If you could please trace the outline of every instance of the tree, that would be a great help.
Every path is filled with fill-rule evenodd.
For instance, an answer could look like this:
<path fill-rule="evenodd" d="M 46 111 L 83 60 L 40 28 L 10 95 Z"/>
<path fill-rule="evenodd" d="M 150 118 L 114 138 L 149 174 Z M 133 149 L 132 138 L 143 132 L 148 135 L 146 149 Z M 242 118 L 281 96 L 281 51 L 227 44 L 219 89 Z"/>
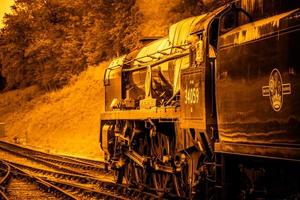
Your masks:
<path fill-rule="evenodd" d="M 104 60 L 130 51 L 138 46 L 139 36 L 138 28 L 141 15 L 138 10 L 135 0 L 66 0 L 62 1 L 58 0 L 15 0 L 12 14 L 5 16 L 5 27 L 1 30 L 0 41 L 0 55 L 1 73 L 6 79 L 6 89 L 12 89 L 37 84 L 42 88 L 47 90 L 51 90 L 59 88 L 66 84 L 73 74 L 77 74 L 84 70 L 88 65 L 94 65 Z"/>
<path fill-rule="evenodd" d="M 227 2 L 232 1 L 230 0 L 219 0 L 221 1 L 213 0 L 182 0 L 171 10 L 170 15 L 174 17 L 175 15 L 175 21 L 178 21 L 185 18 L 189 17 L 203 14 L 213 10 L 223 5 Z"/>
<path fill-rule="evenodd" d="M 132 50 L 138 47 L 139 43 L 140 35 L 138 27 L 141 22 L 142 14 L 138 11 L 138 7 L 136 5 L 136 0 L 121 0 L 123 1 L 114 0 L 112 6 L 114 10 L 112 14 L 112 18 L 113 26 L 109 33 L 110 33 L 110 40 L 113 41 L 113 49 L 114 55 L 117 55 L 127 53 Z"/>
<path fill-rule="evenodd" d="M 31 29 L 30 24 L 28 20 L 28 13 L 26 10 L 22 10 L 17 7 L 14 7 L 13 14 L 7 15 L 5 17 L 5 22 L 6 26 L 2 29 L 1 34 L 0 58 L 2 67 L 2 75 L 6 78 L 7 82 L 7 89 L 13 89 L 28 84 L 30 77 L 24 77 L 23 78 L 23 74 L 27 76 L 30 70 L 26 65 L 26 61 L 24 57 L 25 49 L 28 44 L 28 40 Z"/>
<path fill-rule="evenodd" d="M 85 13 L 83 17 L 83 26 L 86 31 L 85 32 L 84 40 L 83 45 L 83 51 L 87 59 L 87 63 L 90 65 L 94 65 L 112 56 L 111 44 L 114 42 L 109 40 L 109 31 L 113 25 L 111 16 L 112 10 L 112 0 L 101 1 L 93 0 L 87 0 L 85 6 Z"/>

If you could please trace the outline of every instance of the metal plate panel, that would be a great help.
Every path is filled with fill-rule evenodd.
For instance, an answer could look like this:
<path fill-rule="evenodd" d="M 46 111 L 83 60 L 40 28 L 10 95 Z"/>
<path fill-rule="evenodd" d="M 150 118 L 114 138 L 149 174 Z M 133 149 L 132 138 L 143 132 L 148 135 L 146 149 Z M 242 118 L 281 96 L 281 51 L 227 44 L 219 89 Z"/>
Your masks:
<path fill-rule="evenodd" d="M 182 121 L 181 124 L 181 128 L 193 128 L 204 129 L 205 125 L 205 72 L 204 68 L 195 68 L 187 71 L 182 71 L 181 82 L 181 92 L 180 90 L 181 98 L 180 102 L 181 108 L 181 117 Z"/>
<path fill-rule="evenodd" d="M 224 142 L 247 143 L 258 143 L 282 145 L 300 144 L 300 109 L 299 105 L 300 99 L 300 62 L 299 58 L 300 46 L 299 47 L 300 35 L 299 23 L 300 21 L 299 12 L 292 14 L 279 15 L 284 17 L 274 17 L 279 20 L 273 25 L 267 25 L 268 29 L 264 28 L 259 29 L 264 33 L 268 33 L 268 37 L 261 33 L 261 38 L 245 38 L 245 42 L 232 46 L 230 39 L 226 40 L 227 43 L 218 52 L 217 91 L 218 127 L 220 140 Z M 251 25 L 250 30 L 254 30 Z"/>

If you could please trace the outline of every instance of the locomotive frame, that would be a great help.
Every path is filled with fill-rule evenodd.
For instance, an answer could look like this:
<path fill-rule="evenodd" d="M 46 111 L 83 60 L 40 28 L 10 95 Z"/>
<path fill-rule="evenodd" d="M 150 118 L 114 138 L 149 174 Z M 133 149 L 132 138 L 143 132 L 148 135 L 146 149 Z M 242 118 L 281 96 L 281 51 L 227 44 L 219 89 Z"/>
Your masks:
<path fill-rule="evenodd" d="M 291 196 L 300 195 L 300 172 L 298 171 L 300 158 L 300 137 L 296 135 L 300 130 L 300 107 L 296 105 L 300 100 L 299 90 L 300 68 L 298 59 L 300 32 L 300 14 L 299 3 L 294 3 L 291 9 L 268 18 L 255 21 L 246 11 L 232 4 L 220 8 L 210 13 L 184 20 L 172 26 L 167 37 L 154 42 L 137 51 L 115 59 L 106 70 L 104 79 L 105 91 L 105 112 L 101 113 L 100 132 L 100 144 L 110 168 L 116 172 L 116 181 L 145 190 L 155 192 L 162 197 L 172 197 L 210 199 L 214 197 L 220 199 L 291 198 Z M 274 180 L 273 176 L 278 176 L 279 180 L 287 181 L 288 186 L 279 186 L 280 182 L 269 184 Z M 171 70 L 173 77 L 166 76 Z"/>

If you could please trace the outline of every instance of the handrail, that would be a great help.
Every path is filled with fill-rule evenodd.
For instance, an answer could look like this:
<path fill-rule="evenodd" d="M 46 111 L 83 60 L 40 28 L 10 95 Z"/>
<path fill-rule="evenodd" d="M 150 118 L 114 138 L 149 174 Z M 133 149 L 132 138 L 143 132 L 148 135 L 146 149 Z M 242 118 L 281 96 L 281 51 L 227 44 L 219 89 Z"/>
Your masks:
<path fill-rule="evenodd" d="M 123 69 L 122 72 L 130 72 L 138 70 L 147 68 L 148 66 L 153 67 L 165 62 L 179 58 L 189 55 L 189 52 L 184 52 L 182 53 L 177 53 L 165 58 L 152 63 L 148 65 L 145 65 L 132 68 L 128 69 Z"/>
<path fill-rule="evenodd" d="M 147 55 L 136 58 L 133 59 L 128 61 L 124 62 L 124 64 L 128 64 L 135 61 L 143 63 L 144 63 L 146 62 L 139 60 L 141 59 L 149 57 L 155 59 L 160 59 L 160 57 L 153 58 L 153 55 L 158 54 L 167 55 L 171 55 L 169 54 L 164 52 L 171 49 L 182 49 L 180 50 L 184 51 L 188 49 L 187 47 L 191 44 L 183 44 L 185 45 L 181 45 L 173 46 L 169 47 L 160 51 L 155 52 Z"/>

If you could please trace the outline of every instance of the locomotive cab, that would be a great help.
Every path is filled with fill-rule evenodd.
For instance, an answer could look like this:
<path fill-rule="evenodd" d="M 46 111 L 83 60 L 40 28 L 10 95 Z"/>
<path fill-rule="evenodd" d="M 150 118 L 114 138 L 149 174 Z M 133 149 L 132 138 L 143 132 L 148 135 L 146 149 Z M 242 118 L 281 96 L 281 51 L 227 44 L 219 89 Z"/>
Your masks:
<path fill-rule="evenodd" d="M 206 160 L 211 160 L 213 155 L 214 143 L 218 138 L 217 131 L 217 118 L 215 96 L 215 74 L 218 40 L 220 23 L 220 19 L 224 13 L 236 11 L 235 8 L 229 6 L 225 6 L 209 14 L 198 23 L 192 31 L 191 36 L 195 40 L 191 43 L 190 60 L 190 67 L 181 71 L 181 83 L 180 92 L 181 98 L 180 102 L 181 112 L 181 118 L 180 127 L 181 131 L 178 135 L 178 141 L 184 141 L 182 142 L 178 142 L 178 150 L 194 149 L 201 150 Z"/>

